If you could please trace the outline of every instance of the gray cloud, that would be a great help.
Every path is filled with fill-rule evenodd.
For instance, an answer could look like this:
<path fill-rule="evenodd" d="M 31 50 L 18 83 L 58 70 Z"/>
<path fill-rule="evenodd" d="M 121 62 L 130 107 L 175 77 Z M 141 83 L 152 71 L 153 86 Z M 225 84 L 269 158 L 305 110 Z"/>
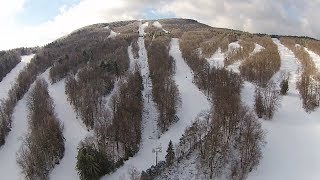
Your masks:
<path fill-rule="evenodd" d="M 230 28 L 253 32 L 257 32 L 273 34 L 304 35 L 320 38 L 320 24 L 315 21 L 320 18 L 320 0 L 314 0 L 305 1 L 297 0 L 196 0 L 198 1 L 190 0 L 175 0 L 162 7 L 162 11 L 172 12 L 178 17 L 193 18 L 212 26 Z"/>

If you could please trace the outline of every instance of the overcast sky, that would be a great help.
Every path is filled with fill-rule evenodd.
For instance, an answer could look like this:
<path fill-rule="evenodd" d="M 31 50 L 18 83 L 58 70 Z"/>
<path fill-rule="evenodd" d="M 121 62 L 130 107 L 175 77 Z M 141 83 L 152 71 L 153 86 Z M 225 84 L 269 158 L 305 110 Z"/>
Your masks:
<path fill-rule="evenodd" d="M 305 35 L 320 39 L 320 0 L 0 0 L 0 50 L 24 46 L 40 46 L 83 26 L 95 23 L 115 21 L 131 19 L 149 19 L 173 17 L 191 18 L 212 26 L 236 29 L 252 32 L 293 35 Z"/>

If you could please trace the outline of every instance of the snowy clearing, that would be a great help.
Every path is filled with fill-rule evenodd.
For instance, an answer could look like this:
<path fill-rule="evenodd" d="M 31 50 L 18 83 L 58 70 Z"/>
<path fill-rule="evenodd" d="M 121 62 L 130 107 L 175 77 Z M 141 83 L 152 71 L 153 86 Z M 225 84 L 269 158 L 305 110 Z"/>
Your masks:
<path fill-rule="evenodd" d="M 206 58 L 206 59 L 210 66 L 210 68 L 215 67 L 221 68 L 225 66 L 224 65 L 225 54 L 221 52 L 221 48 L 217 48 L 219 49 L 209 58 Z"/>
<path fill-rule="evenodd" d="M 117 33 L 112 30 L 111 29 L 110 34 L 107 38 L 114 38 L 119 34 L 121 33 Z"/>
<path fill-rule="evenodd" d="M 110 30 L 110 33 L 108 37 L 107 36 L 108 40 L 110 38 L 114 38 L 121 33 L 117 33 L 110 29 L 110 28 L 111 27 L 107 26 L 103 28 L 108 29 Z"/>
<path fill-rule="evenodd" d="M 234 42 L 233 42 L 228 45 L 228 51 L 230 51 L 236 49 L 241 48 L 241 47 L 238 41 Z"/>
<path fill-rule="evenodd" d="M 166 33 L 168 33 L 168 31 L 164 29 L 163 28 L 161 24 L 157 21 L 155 21 L 155 23 L 154 21 L 152 25 L 157 28 L 161 29 Z"/>
<path fill-rule="evenodd" d="M 266 49 L 260 45 L 256 43 L 255 42 L 255 47 L 252 53 L 250 54 L 254 54 L 259 52 L 264 49 Z"/>
<path fill-rule="evenodd" d="M 3 99 L 7 97 L 8 95 L 9 90 L 13 87 L 11 86 L 14 85 L 15 81 L 19 74 L 21 70 L 23 70 L 30 61 L 34 56 L 34 54 L 30 54 L 32 55 L 22 56 L 21 57 L 21 62 L 17 64 L 15 68 L 14 68 L 4 77 L 0 83 L 0 99 Z"/>
<path fill-rule="evenodd" d="M 279 48 L 281 60 L 281 69 L 290 72 L 288 95 L 283 96 L 280 107 L 271 121 L 261 120 L 262 126 L 267 132 L 266 139 L 267 143 L 264 151 L 263 158 L 257 170 L 249 175 L 249 179 L 271 180 L 269 179 L 278 180 L 286 179 L 297 180 L 303 179 L 314 180 L 319 179 L 320 175 L 320 153 L 320 144 L 319 140 L 320 136 L 320 123 L 319 119 L 320 115 L 320 110 L 318 109 L 310 114 L 305 112 L 302 106 L 299 93 L 296 89 L 296 83 L 298 75 L 297 71 L 299 66 L 298 62 L 291 51 L 281 44 L 278 40 L 274 39 L 274 41 Z"/>
<path fill-rule="evenodd" d="M 319 73 L 320 71 L 320 56 L 315 53 L 312 51 L 306 48 L 305 49 L 309 54 L 314 62 L 316 67 L 318 71 Z"/>

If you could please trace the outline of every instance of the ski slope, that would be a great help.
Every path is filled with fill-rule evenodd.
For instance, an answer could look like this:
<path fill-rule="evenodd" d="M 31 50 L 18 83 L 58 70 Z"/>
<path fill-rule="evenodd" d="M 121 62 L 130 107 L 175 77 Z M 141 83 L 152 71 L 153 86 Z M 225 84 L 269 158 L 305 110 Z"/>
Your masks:
<path fill-rule="evenodd" d="M 34 82 L 30 87 L 31 87 L 21 100 L 18 101 L 13 113 L 12 120 L 12 128 L 8 135 L 6 139 L 6 143 L 0 148 L 0 169 L 1 179 L 19 180 L 25 179 L 21 173 L 21 169 L 16 162 L 16 154 L 19 150 L 22 144 L 22 140 L 27 133 L 28 127 L 28 121 L 27 123 L 28 116 L 28 112 L 27 101 L 30 93 L 30 89 L 34 86 Z"/>
<path fill-rule="evenodd" d="M 129 54 L 130 62 L 136 61 L 139 65 L 141 69 L 140 69 L 143 80 L 144 89 L 142 93 L 144 99 L 143 106 L 144 106 L 143 111 L 142 128 L 143 126 L 142 135 L 141 146 L 139 151 L 136 155 L 125 162 L 123 166 L 118 169 L 115 173 L 105 176 L 101 179 L 119 179 L 120 176 L 128 179 L 128 170 L 134 166 L 140 170 L 146 169 L 152 165 L 152 147 L 154 147 L 158 136 L 157 125 L 158 111 L 155 104 L 152 99 L 152 91 L 151 80 L 149 77 L 149 68 L 146 49 L 145 47 L 144 38 L 143 36 L 138 38 L 139 53 L 139 58 L 135 61 L 132 54 L 132 48 L 129 48 Z M 148 26 L 148 22 L 142 24 L 140 21 L 139 30 L 139 34 L 144 35 L 144 29 Z M 151 154 L 151 162 L 145 162 L 144 155 Z M 150 160 L 150 155 L 146 160 Z"/>
<path fill-rule="evenodd" d="M 80 141 L 84 139 L 88 133 L 86 130 L 85 126 L 80 119 L 77 118 L 74 110 L 70 104 L 67 100 L 67 96 L 65 93 L 65 80 L 62 80 L 54 84 L 50 84 L 49 77 L 49 70 L 47 70 L 41 77 L 47 81 L 48 85 L 49 94 L 53 100 L 55 106 L 55 110 L 57 117 L 63 125 L 64 127 L 63 131 L 63 135 L 65 139 L 65 149 L 64 156 L 58 165 L 56 165 L 50 174 L 50 179 L 54 180 L 59 179 L 78 180 L 79 178 L 77 172 L 75 168 L 76 164 L 77 148 Z"/>
<path fill-rule="evenodd" d="M 17 64 L 15 68 L 14 68 L 4 77 L 0 83 L 0 100 L 3 99 L 7 98 L 9 90 L 13 87 L 12 86 L 15 82 L 15 80 L 18 76 L 21 70 L 23 70 L 30 61 L 34 56 L 34 54 L 30 54 L 32 55 L 21 56 L 21 62 Z"/>
<path fill-rule="evenodd" d="M 280 107 L 271 121 L 261 120 L 263 128 L 267 131 L 266 138 L 267 143 L 264 151 L 263 158 L 257 170 L 249 175 L 249 180 L 271 180 L 281 180 L 285 179 L 296 180 L 306 179 L 311 180 L 318 180 L 320 176 L 320 140 L 319 142 L 320 134 L 320 111 L 318 108 L 316 111 L 309 114 L 303 110 L 301 101 L 296 86 L 298 75 L 297 71 L 299 66 L 298 60 L 294 56 L 294 54 L 277 40 L 273 39 L 277 45 L 280 53 L 281 61 L 281 69 L 290 73 L 289 82 L 289 88 L 288 95 L 283 96 Z"/>
<path fill-rule="evenodd" d="M 152 152 L 153 148 L 162 147 L 162 152 L 158 156 L 158 160 L 164 160 L 165 156 L 165 150 L 170 140 L 174 143 L 178 143 L 180 138 L 184 132 L 185 128 L 189 126 L 199 113 L 210 108 L 210 104 L 205 96 L 192 82 L 192 74 L 190 69 L 184 61 L 181 54 L 179 47 L 178 39 L 172 39 L 171 44 L 170 54 L 175 59 L 177 68 L 174 78 L 175 81 L 178 86 L 182 101 L 182 105 L 177 114 L 180 119 L 177 123 L 171 126 L 169 130 L 162 135 L 159 139 L 153 137 L 155 121 L 157 117 L 157 110 L 154 103 L 151 98 L 148 103 L 146 96 L 144 96 L 144 105 L 143 124 L 142 141 L 140 149 L 136 155 L 125 162 L 125 164 L 114 173 L 103 177 L 102 179 L 118 179 L 120 178 L 129 179 L 128 172 L 133 166 L 139 171 L 145 170 L 155 164 L 155 154 Z M 140 48 L 139 55 L 140 55 L 139 62 L 140 62 L 142 75 L 146 75 L 148 73 L 147 56 L 146 58 L 147 53 L 144 46 L 144 41 L 143 37 L 139 37 L 138 43 Z M 147 95 L 145 91 L 151 91 L 151 87 L 146 86 L 143 95 Z M 144 85 L 146 85 L 145 81 Z"/>

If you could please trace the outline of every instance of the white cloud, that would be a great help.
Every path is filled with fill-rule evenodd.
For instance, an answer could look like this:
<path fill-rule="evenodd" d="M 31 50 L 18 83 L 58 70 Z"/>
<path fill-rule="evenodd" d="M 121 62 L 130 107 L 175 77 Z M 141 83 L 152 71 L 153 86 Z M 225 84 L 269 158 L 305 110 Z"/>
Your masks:
<path fill-rule="evenodd" d="M 42 45 L 83 26 L 95 23 L 115 21 L 131 19 L 138 19 L 145 18 L 146 14 L 146 9 L 151 9 L 151 12 L 161 15 L 166 14 L 172 14 L 178 17 L 196 19 L 204 23 L 217 27 L 223 27 L 255 32 L 278 34 L 303 35 L 308 35 L 313 37 L 320 38 L 320 24 L 315 22 L 320 18 L 320 0 L 311 0 L 307 1 L 293 0 L 196 0 L 116 0 L 82 0 L 77 4 L 70 7 L 64 6 L 60 7 L 58 15 L 51 20 L 36 26 L 27 26 L 21 27 L 15 23 L 15 16 L 22 10 L 24 5 L 27 0 L 12 0 L 8 1 L 0 0 L 0 22 L 1 26 L 0 31 L 0 49 L 5 49 L 23 46 L 29 46 Z"/>
<path fill-rule="evenodd" d="M 24 27 L 20 27 L 14 23 L 14 17 L 23 6 L 23 3 L 20 3 L 20 8 L 16 8 L 9 12 L 1 14 L 1 17 L 12 16 L 12 23 L 0 19 L 0 23 L 6 25 L 0 29 L 0 49 L 6 49 L 24 46 L 30 46 L 43 45 L 54 40 L 83 26 L 95 23 L 107 22 L 140 18 L 144 7 L 124 0 L 119 0 L 115 1 L 111 0 L 83 0 L 71 7 L 62 6 L 58 15 L 51 20 L 36 26 Z M 13 0 L 15 1 L 24 2 L 23 0 Z M 8 8 L 12 4 L 6 4 Z M 7 24 L 13 24 L 8 27 Z"/>

